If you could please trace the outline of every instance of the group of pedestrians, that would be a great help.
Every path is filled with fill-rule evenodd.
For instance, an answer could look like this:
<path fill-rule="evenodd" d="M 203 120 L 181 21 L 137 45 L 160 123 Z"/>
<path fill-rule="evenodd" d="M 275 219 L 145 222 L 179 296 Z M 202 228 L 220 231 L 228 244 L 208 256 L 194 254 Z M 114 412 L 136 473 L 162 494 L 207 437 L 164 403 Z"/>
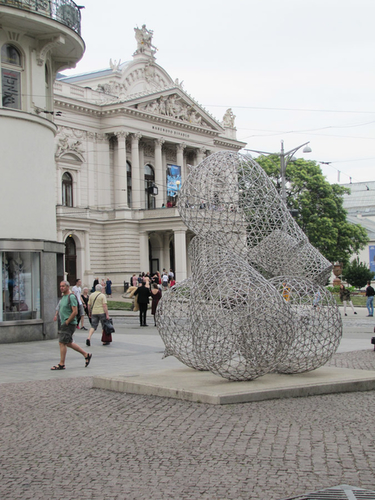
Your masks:
<path fill-rule="evenodd" d="M 130 287 L 139 287 L 143 283 L 145 283 L 145 286 L 150 289 L 152 284 L 156 284 L 166 289 L 166 288 L 174 286 L 176 282 L 174 273 L 171 268 L 168 273 L 165 268 L 162 273 L 156 271 L 155 273 L 145 272 L 139 273 L 139 276 L 135 273 L 132 275 L 130 283 Z"/>
<path fill-rule="evenodd" d="M 346 317 L 347 315 L 346 309 L 347 301 L 350 306 L 354 314 L 358 314 L 354 309 L 353 302 L 352 304 L 350 290 L 346 288 L 342 283 L 340 286 L 340 299 L 343 304 L 344 308 L 344 313 Z M 366 305 L 368 312 L 367 317 L 373 317 L 373 304 L 375 292 L 374 288 L 371 286 L 371 282 L 368 280 L 366 288 L 366 295 L 367 299 L 366 301 Z"/>
<path fill-rule="evenodd" d="M 150 297 L 152 299 L 151 312 L 154 318 L 154 324 L 156 327 L 156 321 L 155 317 L 157 305 L 162 296 L 162 292 L 175 285 L 175 277 L 172 269 L 170 269 L 168 273 L 164 268 L 162 274 L 158 271 L 152 274 L 148 272 L 141 273 L 137 276 L 135 272 L 131 278 L 131 285 L 128 290 L 130 297 L 135 296 L 136 306 L 139 310 L 140 327 L 148 327 L 146 320 Z"/>
<path fill-rule="evenodd" d="M 97 285 L 100 284 L 102 288 L 103 291 L 104 289 L 107 296 L 108 297 L 112 297 L 112 282 L 107 276 L 106 280 L 102 279 L 100 283 L 98 277 L 96 277 L 93 282 L 93 285 L 91 291 L 93 293 L 95 292 L 96 288 Z"/>

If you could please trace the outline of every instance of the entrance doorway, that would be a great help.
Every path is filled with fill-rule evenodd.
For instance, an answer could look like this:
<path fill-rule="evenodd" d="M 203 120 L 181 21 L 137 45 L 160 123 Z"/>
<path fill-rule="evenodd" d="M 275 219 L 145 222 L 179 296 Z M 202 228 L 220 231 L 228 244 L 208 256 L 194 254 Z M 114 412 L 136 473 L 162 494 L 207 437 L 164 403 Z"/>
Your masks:
<path fill-rule="evenodd" d="M 73 237 L 70 234 L 65 241 L 65 270 L 67 274 L 67 279 L 72 286 L 74 286 L 76 281 L 77 273 L 77 267 L 76 260 L 77 262 L 76 249 L 76 245 Z"/>
<path fill-rule="evenodd" d="M 170 267 L 173 271 L 176 277 L 175 260 L 175 250 L 173 238 L 170 242 L 169 248 L 170 260 Z M 168 270 L 169 272 L 169 269 Z"/>

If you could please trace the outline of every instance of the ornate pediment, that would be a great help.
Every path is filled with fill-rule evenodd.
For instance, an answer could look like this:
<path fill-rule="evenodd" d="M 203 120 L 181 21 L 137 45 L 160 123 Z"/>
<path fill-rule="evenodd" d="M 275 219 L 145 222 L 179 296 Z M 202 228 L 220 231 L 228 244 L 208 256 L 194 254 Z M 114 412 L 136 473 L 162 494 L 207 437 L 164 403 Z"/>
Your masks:
<path fill-rule="evenodd" d="M 64 159 L 77 160 L 84 161 L 83 153 L 85 152 L 83 146 L 82 140 L 84 132 L 79 131 L 75 131 L 71 129 L 63 127 L 59 129 L 57 137 L 57 143 L 55 155 L 55 159 L 60 159 L 64 156 Z"/>
<path fill-rule="evenodd" d="M 210 122 L 209 117 L 204 115 L 198 107 L 192 103 L 188 103 L 182 96 L 176 93 L 174 93 L 167 95 L 162 95 L 154 99 L 139 103 L 134 106 L 137 109 L 153 115 L 158 115 L 168 119 L 172 119 L 184 122 L 188 124 L 211 129 L 214 128 Z"/>

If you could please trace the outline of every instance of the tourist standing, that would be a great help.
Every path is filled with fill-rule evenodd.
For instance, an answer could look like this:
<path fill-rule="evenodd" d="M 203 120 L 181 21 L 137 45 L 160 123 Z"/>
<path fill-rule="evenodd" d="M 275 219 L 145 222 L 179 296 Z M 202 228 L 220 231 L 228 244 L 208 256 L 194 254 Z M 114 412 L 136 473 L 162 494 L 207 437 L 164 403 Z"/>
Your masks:
<path fill-rule="evenodd" d="M 106 282 L 106 286 L 105 288 L 107 297 L 112 297 L 112 292 L 111 288 L 112 282 L 107 276 Z"/>
<path fill-rule="evenodd" d="M 154 317 L 154 324 L 156 327 L 156 321 L 155 317 L 156 311 L 157 306 L 162 296 L 162 293 L 159 287 L 156 283 L 153 283 L 151 289 L 151 296 L 152 300 L 151 309 L 151 313 Z"/>
<path fill-rule="evenodd" d="M 342 283 L 340 286 L 340 299 L 344 306 L 344 312 L 345 316 L 347 316 L 346 309 L 346 302 L 348 302 L 352 309 L 354 314 L 357 314 L 357 312 L 355 312 L 353 304 L 352 304 L 350 291 L 347 289 L 345 287 Z"/>
<path fill-rule="evenodd" d="M 168 276 L 166 272 L 164 272 L 161 279 L 162 279 L 162 285 L 164 290 L 166 290 L 168 288 L 168 284 L 169 280 Z"/>
<path fill-rule="evenodd" d="M 368 317 L 373 317 L 373 304 L 375 292 L 374 288 L 371 286 L 371 282 L 369 281 L 367 282 L 366 293 L 367 300 L 366 302 L 366 306 L 368 310 Z"/>
<path fill-rule="evenodd" d="M 80 279 L 76 279 L 76 285 L 72 287 L 72 291 L 76 297 L 78 302 L 78 320 L 77 329 L 87 330 L 84 326 L 84 319 L 85 313 L 81 296 L 82 291 L 81 288 L 81 281 Z M 81 326 L 79 326 L 79 322 L 81 322 Z"/>
<path fill-rule="evenodd" d="M 134 294 L 136 296 L 138 300 L 138 304 L 140 315 L 140 326 L 142 327 L 148 326 L 146 322 L 147 309 L 149 302 L 149 298 L 151 294 L 150 289 L 146 287 L 146 286 L 145 282 L 142 282 L 142 283 L 137 289 Z"/>
<path fill-rule="evenodd" d="M 89 315 L 89 311 L 88 306 L 89 297 L 88 292 L 89 290 L 86 286 L 85 288 L 84 286 L 82 296 L 81 294 L 82 303 L 85 313 L 88 317 L 90 324 L 91 322 Z"/>

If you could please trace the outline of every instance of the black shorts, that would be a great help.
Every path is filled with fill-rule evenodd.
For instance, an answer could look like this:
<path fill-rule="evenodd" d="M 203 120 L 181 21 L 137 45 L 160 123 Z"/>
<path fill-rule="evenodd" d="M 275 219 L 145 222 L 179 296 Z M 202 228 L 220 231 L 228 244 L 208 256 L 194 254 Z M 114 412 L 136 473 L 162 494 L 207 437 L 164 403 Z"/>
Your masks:
<path fill-rule="evenodd" d="M 69 344 L 73 342 L 73 335 L 76 329 L 77 324 L 71 324 L 66 325 L 66 323 L 63 323 L 60 327 L 58 332 L 59 336 L 59 342 L 63 344 Z"/>
<path fill-rule="evenodd" d="M 91 317 L 91 326 L 95 332 L 97 328 L 100 320 L 102 327 L 103 327 L 103 323 L 106 317 L 106 314 L 104 313 L 102 314 L 93 314 Z"/>

